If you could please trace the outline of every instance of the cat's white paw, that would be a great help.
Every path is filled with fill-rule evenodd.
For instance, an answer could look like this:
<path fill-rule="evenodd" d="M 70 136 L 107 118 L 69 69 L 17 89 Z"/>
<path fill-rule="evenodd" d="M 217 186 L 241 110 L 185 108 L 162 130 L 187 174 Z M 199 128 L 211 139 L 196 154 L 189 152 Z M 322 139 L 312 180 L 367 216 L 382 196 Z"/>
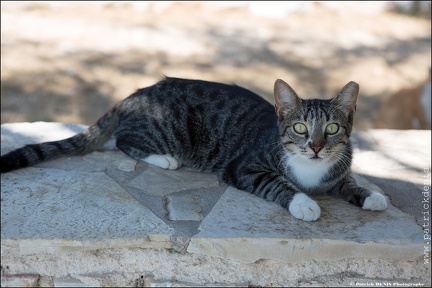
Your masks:
<path fill-rule="evenodd" d="M 320 208 L 317 203 L 305 194 L 303 193 L 297 193 L 293 198 L 289 206 L 289 210 L 292 215 L 297 218 L 301 220 L 308 221 L 314 221 L 318 219 L 321 213 Z"/>
<path fill-rule="evenodd" d="M 362 208 L 366 210 L 383 210 L 387 208 L 387 201 L 386 199 L 381 193 L 377 192 L 372 192 L 372 194 L 365 199 L 364 203 Z"/>
<path fill-rule="evenodd" d="M 163 155 L 159 155 L 155 154 L 151 155 L 144 159 L 142 160 L 147 163 L 160 167 L 160 168 L 174 170 L 180 167 L 181 165 L 175 158 L 167 154 Z"/>

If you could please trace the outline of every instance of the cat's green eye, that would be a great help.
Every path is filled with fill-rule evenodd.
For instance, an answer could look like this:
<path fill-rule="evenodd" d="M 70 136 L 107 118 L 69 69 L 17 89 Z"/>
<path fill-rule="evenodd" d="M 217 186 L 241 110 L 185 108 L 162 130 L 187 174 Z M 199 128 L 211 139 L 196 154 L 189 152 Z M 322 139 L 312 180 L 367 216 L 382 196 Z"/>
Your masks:
<path fill-rule="evenodd" d="M 294 131 L 299 134 L 303 134 L 307 133 L 307 128 L 305 124 L 301 123 L 296 123 L 293 128 L 294 128 Z"/>
<path fill-rule="evenodd" d="M 331 123 L 326 126 L 326 133 L 330 135 L 332 135 L 337 133 L 339 129 L 339 125 L 335 123 Z"/>

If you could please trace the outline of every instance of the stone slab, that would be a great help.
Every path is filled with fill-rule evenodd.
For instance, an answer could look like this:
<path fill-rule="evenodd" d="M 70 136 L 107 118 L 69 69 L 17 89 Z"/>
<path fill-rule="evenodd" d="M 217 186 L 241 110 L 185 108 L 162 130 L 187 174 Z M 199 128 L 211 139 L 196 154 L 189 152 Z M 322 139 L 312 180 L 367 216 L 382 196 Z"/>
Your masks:
<path fill-rule="evenodd" d="M 316 198 L 322 210 L 322 216 L 315 222 L 306 222 L 298 220 L 291 216 L 287 210 L 273 203 L 265 201 L 253 195 L 231 187 L 227 190 L 199 228 L 200 232 L 192 238 L 188 248 L 188 252 L 239 260 L 246 262 L 254 262 L 260 259 L 275 259 L 289 262 L 363 257 L 368 258 L 415 260 L 423 256 L 423 232 L 421 227 L 417 226 L 413 218 L 390 205 L 387 210 L 378 212 L 365 211 L 340 199 L 327 196 L 323 196 Z"/>
<path fill-rule="evenodd" d="M 150 234 L 173 233 L 170 228 L 147 208 L 140 204 L 113 180 L 103 173 L 97 172 L 89 173 L 33 168 L 27 168 L 13 172 L 1 175 L 2 204 L 1 202 L 2 227 L 1 234 L 3 239 L 18 238 L 26 239 L 31 238 L 61 238 L 67 240 L 81 240 L 119 238 L 141 238 Z"/>
<path fill-rule="evenodd" d="M 183 168 L 176 170 L 167 170 L 151 165 L 150 164 L 144 172 L 133 179 L 128 184 L 129 186 L 143 190 L 147 193 L 160 196 L 165 196 L 177 192 L 185 190 L 202 188 L 217 187 L 220 185 L 215 174 L 207 173 L 199 173 Z"/>
<path fill-rule="evenodd" d="M 40 275 L 36 274 L 27 274 L 7 275 L 3 275 L 2 273 L 1 280 L 1 287 L 38 287 L 38 282 L 40 278 Z"/>
<path fill-rule="evenodd" d="M 203 206 L 202 202 L 203 200 L 201 197 L 193 195 L 186 195 L 182 196 L 178 195 L 173 195 L 165 197 L 165 206 L 168 213 L 168 219 L 172 221 L 178 220 L 187 221 L 201 221 L 204 219 L 203 214 Z"/>
<path fill-rule="evenodd" d="M 101 249 L 130 248 L 139 248 L 143 249 L 147 248 L 156 249 L 171 249 L 175 251 L 179 251 L 183 249 L 185 244 L 184 240 L 180 238 L 165 236 L 167 240 L 161 240 L 158 234 L 156 238 L 151 235 L 137 239 L 126 238 L 120 239 L 86 240 L 67 240 L 59 238 L 24 239 L 2 239 L 2 255 L 15 254 L 23 256 L 28 255 L 52 254 L 60 257 L 68 254 L 69 253 L 75 253 L 85 251 L 96 251 Z"/>
<path fill-rule="evenodd" d="M 75 279 L 71 277 L 58 277 L 60 278 L 55 278 L 53 281 L 53 286 L 56 287 L 90 287 L 81 281 L 77 279 Z"/>
<path fill-rule="evenodd" d="M 90 173 L 75 171 L 73 172 L 55 169 L 29 168 L 1 175 L 1 193 L 2 197 L 1 208 L 1 230 L 2 246 L 7 239 L 21 240 L 20 252 L 26 254 L 59 251 L 99 249 L 105 247 L 124 247 L 135 246 L 160 248 L 173 246 L 168 243 L 163 244 L 148 240 L 148 235 L 172 235 L 174 230 L 157 217 L 146 207 L 140 204 L 113 180 L 103 173 L 99 172 Z"/>

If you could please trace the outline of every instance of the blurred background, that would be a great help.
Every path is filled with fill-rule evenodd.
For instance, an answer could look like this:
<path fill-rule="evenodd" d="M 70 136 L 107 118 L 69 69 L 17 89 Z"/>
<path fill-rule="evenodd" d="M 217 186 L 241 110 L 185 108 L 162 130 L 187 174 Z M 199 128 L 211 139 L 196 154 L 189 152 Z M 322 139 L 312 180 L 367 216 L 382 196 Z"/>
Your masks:
<path fill-rule="evenodd" d="M 282 2 L 263 1 L 245 2 L 228 1 L 224 2 L 150 2 L 107 2 L 13 2 L 1 1 L 1 123 L 14 122 L 52 121 L 87 124 L 92 124 L 114 104 L 139 88 L 151 85 L 165 76 L 199 79 L 237 84 L 254 91 L 273 103 L 273 83 L 278 78 L 286 80 L 302 98 L 332 98 L 350 79 L 361 84 L 354 129 L 361 130 L 375 128 L 430 129 L 431 7 L 431 1 L 323 2 L 319 1 L 301 2 L 292 1 Z"/>

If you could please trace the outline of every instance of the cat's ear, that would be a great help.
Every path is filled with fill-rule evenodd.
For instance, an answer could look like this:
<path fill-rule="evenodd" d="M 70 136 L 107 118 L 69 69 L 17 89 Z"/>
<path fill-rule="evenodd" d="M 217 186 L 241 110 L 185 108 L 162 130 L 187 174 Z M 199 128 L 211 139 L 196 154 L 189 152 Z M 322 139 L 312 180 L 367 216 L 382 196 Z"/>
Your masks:
<path fill-rule="evenodd" d="M 275 80 L 274 88 L 275 108 L 277 116 L 281 119 L 285 117 L 287 109 L 295 108 L 299 106 L 301 102 L 301 100 L 294 91 L 287 83 L 280 79 Z"/>
<path fill-rule="evenodd" d="M 334 104 L 346 114 L 350 120 L 351 122 L 353 117 L 356 110 L 357 96 L 358 98 L 359 90 L 359 84 L 353 81 L 350 81 L 340 90 L 336 97 L 332 99 L 332 103 Z"/>

